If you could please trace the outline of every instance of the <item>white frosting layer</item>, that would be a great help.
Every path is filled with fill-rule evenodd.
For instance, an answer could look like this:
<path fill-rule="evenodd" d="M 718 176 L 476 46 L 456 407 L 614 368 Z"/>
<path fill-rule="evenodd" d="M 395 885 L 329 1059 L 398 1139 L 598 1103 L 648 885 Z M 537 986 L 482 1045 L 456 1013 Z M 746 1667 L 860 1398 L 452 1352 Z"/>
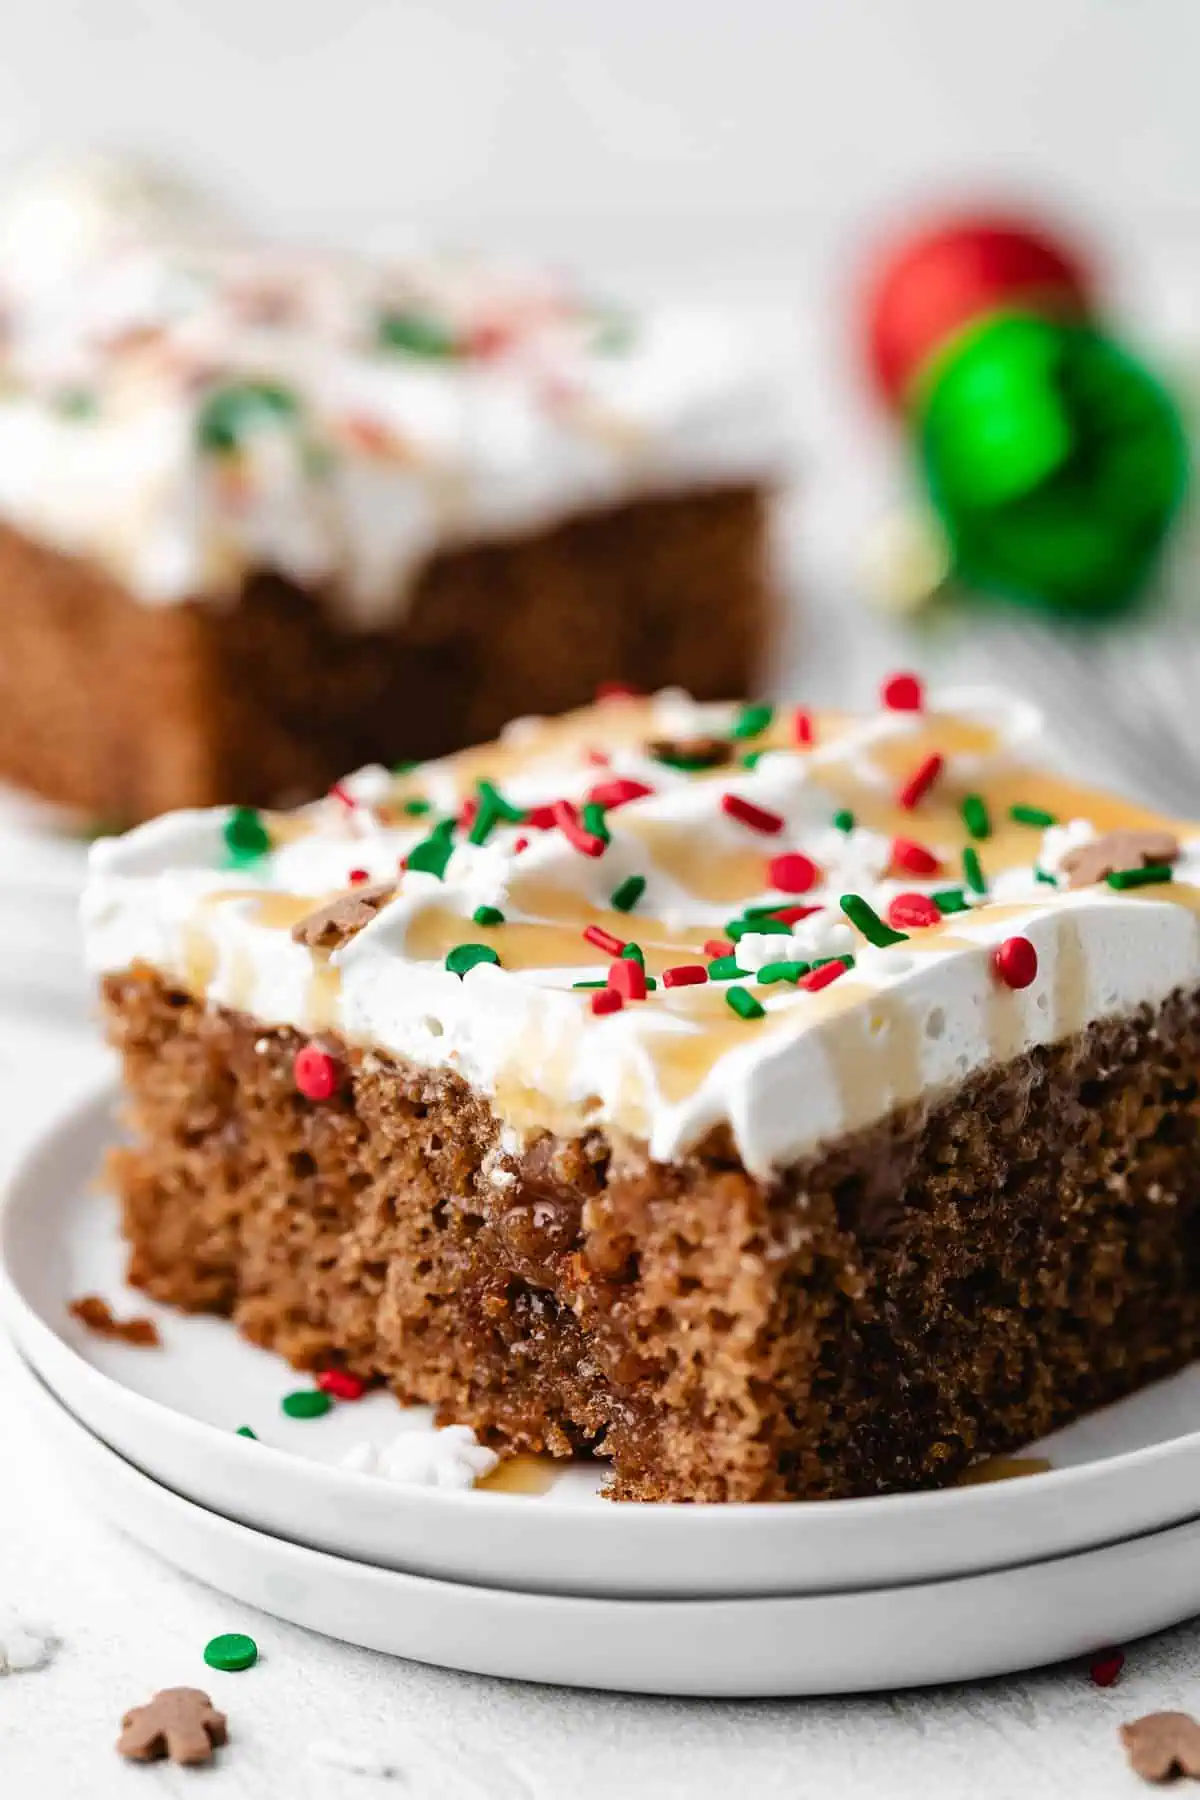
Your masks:
<path fill-rule="evenodd" d="M 558 725 L 527 724 L 496 750 L 494 776 L 506 799 L 523 809 L 566 796 L 580 802 L 596 782 L 629 776 L 655 791 L 607 813 L 610 844 L 599 858 L 580 854 L 559 831 L 502 824 L 482 847 L 459 843 L 443 877 L 410 870 L 390 904 L 330 958 L 337 989 L 314 983 L 314 953 L 264 914 L 260 892 L 322 897 L 344 890 L 353 870 L 388 881 L 430 821 L 385 821 L 375 810 L 394 789 L 383 770 L 365 770 L 345 784 L 355 806 L 333 797 L 298 816 L 309 826 L 248 868 L 223 868 L 224 811 L 174 814 L 94 847 L 85 907 L 88 960 L 98 973 L 146 963 L 185 985 L 194 980 L 199 935 L 210 1001 L 306 1031 L 334 1028 L 354 1042 L 459 1073 L 516 1129 L 597 1126 L 647 1141 L 655 1159 L 675 1160 L 716 1126 L 728 1125 L 747 1167 L 762 1174 L 907 1102 L 957 1083 L 974 1071 L 1200 981 L 1200 837 L 1185 838 L 1172 885 L 1120 893 L 1103 884 L 1071 890 L 1037 881 L 1044 833 L 1024 826 L 1027 860 L 1012 861 L 1013 826 L 978 847 L 986 866 L 995 853 L 988 898 L 897 944 L 875 949 L 847 925 L 839 899 L 850 888 L 884 914 L 894 895 L 952 887 L 965 836 L 952 805 L 899 818 L 942 859 L 942 871 L 923 879 L 888 867 L 895 822 L 883 831 L 897 766 L 966 717 L 941 777 L 946 792 L 1002 790 L 1042 805 L 1037 774 L 1022 775 L 1036 723 L 1024 706 L 975 693 L 950 695 L 936 716 L 884 712 L 870 721 L 828 723 L 813 751 L 767 749 L 754 765 L 689 775 L 654 759 L 644 741 L 665 732 L 727 731 L 737 709 L 697 706 L 674 694 L 643 704 L 611 703 Z M 610 959 L 581 937 L 590 909 L 614 927 L 608 898 L 628 875 L 647 883 L 623 930 L 646 949 L 648 967 L 710 961 L 698 947 L 754 902 L 821 907 L 774 939 L 778 961 L 856 953 L 855 968 L 819 994 L 783 981 L 756 986 L 770 938 L 748 932 L 740 982 L 766 1009 L 762 1022 L 735 1018 L 718 981 L 667 988 L 601 1016 L 572 982 L 603 977 Z M 505 957 L 505 930 L 527 921 L 544 933 L 544 957 L 512 954 L 513 966 L 477 965 L 462 978 L 445 968 L 443 941 L 489 942 L 473 911 L 496 905 L 508 921 L 493 939 Z M 398 786 L 449 813 L 493 765 L 476 753 L 417 769 Z M 1018 933 L 1035 945 L 1039 970 L 1030 987 L 1012 992 L 996 978 L 993 951 Z M 800 849 L 819 862 L 819 881 L 803 896 L 776 892 L 765 872 L 771 856 Z M 708 862 L 759 868 L 762 880 L 732 900 L 701 895 Z M 782 829 L 766 838 L 721 807 L 729 792 L 777 815 Z M 847 832 L 829 824 L 851 792 L 862 822 Z M 1060 803 L 1085 818 L 1086 791 L 1059 788 Z M 678 845 L 702 844 L 705 859 L 693 869 Z M 565 899 L 545 926 L 546 890 Z M 1093 795 L 1095 817 L 1113 802 Z"/>
<path fill-rule="evenodd" d="M 572 514 L 651 494 L 770 479 L 782 464 L 784 445 L 778 394 L 763 350 L 737 321 L 688 308 L 633 316 L 598 307 L 541 272 L 459 256 L 411 255 L 398 265 L 254 245 L 195 205 L 127 190 L 110 170 L 101 181 L 52 184 L 0 215 L 0 517 L 52 547 L 98 560 L 151 605 L 235 593 L 247 572 L 272 569 L 307 585 L 330 583 L 349 620 L 368 627 L 401 611 L 415 573 L 439 549 L 536 531 Z M 222 432 L 206 428 L 215 404 L 225 408 Z"/>

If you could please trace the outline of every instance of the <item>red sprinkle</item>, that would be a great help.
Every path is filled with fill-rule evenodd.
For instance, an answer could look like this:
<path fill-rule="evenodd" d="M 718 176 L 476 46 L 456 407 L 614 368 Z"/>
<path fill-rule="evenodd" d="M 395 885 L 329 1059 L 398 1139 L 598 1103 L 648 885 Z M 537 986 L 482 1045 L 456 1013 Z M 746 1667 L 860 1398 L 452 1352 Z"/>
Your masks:
<path fill-rule="evenodd" d="M 924 710 L 924 694 L 923 685 L 919 677 L 909 672 L 897 672 L 886 678 L 881 687 L 881 701 L 884 707 L 891 710 L 911 712 Z"/>
<path fill-rule="evenodd" d="M 782 906 L 773 909 L 769 916 L 786 924 L 796 923 L 821 912 L 824 907 L 820 904 Z"/>
<path fill-rule="evenodd" d="M 594 748 L 588 748 L 585 752 L 585 759 L 591 766 L 606 767 L 610 766 L 611 759 L 607 752 Z"/>
<path fill-rule="evenodd" d="M 341 782 L 335 782 L 328 791 L 330 797 L 336 799 L 348 810 L 352 811 L 357 809 L 359 803 Z"/>
<path fill-rule="evenodd" d="M 315 1384 L 318 1389 L 340 1400 L 351 1401 L 359 1400 L 366 1391 L 366 1383 L 351 1372 L 339 1369 L 329 1369 L 318 1373 L 315 1377 Z"/>
<path fill-rule="evenodd" d="M 612 680 L 599 682 L 595 691 L 595 698 L 597 702 L 624 700 L 639 697 L 639 689 L 629 684 Z"/>
<path fill-rule="evenodd" d="M 702 984 L 708 980 L 708 972 L 704 966 L 697 964 L 691 965 L 678 965 L 664 970 L 661 979 L 665 988 Z"/>
<path fill-rule="evenodd" d="M 1030 940 L 1022 936 L 1014 936 L 1005 940 L 994 952 L 993 963 L 997 977 L 1008 987 L 1017 990 L 1027 988 L 1035 979 L 1038 969 L 1038 959 L 1036 949 Z"/>
<path fill-rule="evenodd" d="M 894 866 L 911 874 L 930 875 L 937 873 L 942 866 L 938 857 L 926 847 L 918 842 L 897 836 L 893 841 L 891 851 L 891 861 Z"/>
<path fill-rule="evenodd" d="M 797 708 L 793 715 L 792 725 L 794 740 L 799 746 L 811 747 L 815 742 L 815 725 L 811 712 L 805 708 Z"/>
<path fill-rule="evenodd" d="M 944 766 L 944 759 L 941 754 L 933 752 L 923 761 L 900 789 L 897 796 L 898 804 L 907 810 L 914 809 L 938 779 Z"/>
<path fill-rule="evenodd" d="M 727 792 L 721 796 L 721 809 L 729 816 L 737 819 L 750 828 L 765 834 L 776 834 L 782 830 L 784 821 L 781 816 L 758 806 L 733 793 Z"/>
<path fill-rule="evenodd" d="M 847 965 L 838 959 L 824 964 L 801 978 L 799 985 L 811 992 L 817 992 L 828 986 L 846 972 Z"/>
<path fill-rule="evenodd" d="M 464 833 L 468 833 L 473 825 L 478 815 L 479 803 L 477 796 L 471 796 L 465 800 L 460 810 L 458 819 L 459 827 Z"/>
<path fill-rule="evenodd" d="M 731 940 L 724 938 L 714 938 L 705 941 L 703 947 L 705 954 L 712 958 L 716 959 L 732 954 L 733 950 L 733 945 Z"/>
<path fill-rule="evenodd" d="M 560 800 L 553 803 L 552 811 L 554 822 L 574 849 L 590 857 L 600 857 L 606 848 L 605 840 L 598 835 L 587 831 L 583 826 L 575 806 L 568 800 Z"/>
<path fill-rule="evenodd" d="M 612 987 L 592 991 L 590 998 L 591 1013 L 598 1015 L 610 1014 L 622 1009 L 624 1002 L 622 994 Z"/>
<path fill-rule="evenodd" d="M 366 869 L 359 867 L 350 870 L 348 876 L 349 883 L 353 885 L 361 885 L 369 880 L 369 873 Z"/>
<path fill-rule="evenodd" d="M 522 835 L 515 840 L 513 847 L 514 854 L 519 854 L 527 849 L 529 845 L 529 837 Z"/>
<path fill-rule="evenodd" d="M 931 927 L 941 922 L 941 915 L 935 903 L 928 896 L 915 892 L 906 892 L 895 896 L 888 905 L 886 917 L 888 924 L 897 929 Z"/>
<path fill-rule="evenodd" d="M 595 923 L 587 925 L 582 934 L 585 940 L 612 956 L 619 957 L 626 946 L 624 942 Z"/>
<path fill-rule="evenodd" d="M 313 1044 L 307 1044 L 296 1053 L 293 1063 L 293 1075 L 297 1089 L 310 1101 L 323 1101 L 329 1099 L 338 1087 L 338 1066 L 333 1057 Z"/>
<path fill-rule="evenodd" d="M 609 967 L 606 985 L 627 1000 L 645 1000 L 647 992 L 645 972 L 640 962 L 632 958 L 619 958 Z"/>
<path fill-rule="evenodd" d="M 817 882 L 819 874 L 816 864 L 807 856 L 798 852 L 776 856 L 768 863 L 768 879 L 771 886 L 782 892 L 800 894 L 808 892 Z"/>
<path fill-rule="evenodd" d="M 598 783 L 589 790 L 586 796 L 587 803 L 597 804 L 606 809 L 611 810 L 643 797 L 651 795 L 654 791 L 650 786 L 631 778 L 615 778 L 608 781 Z"/>
<path fill-rule="evenodd" d="M 535 829 L 542 830 L 549 830 L 554 829 L 557 822 L 553 804 L 541 804 L 530 808 L 526 812 L 524 822 Z"/>
<path fill-rule="evenodd" d="M 1097 1653 L 1089 1665 L 1089 1677 L 1096 1686 L 1106 1688 L 1113 1686 L 1117 1681 L 1122 1671 L 1125 1660 L 1124 1652 L 1117 1648 L 1109 1648 Z"/>

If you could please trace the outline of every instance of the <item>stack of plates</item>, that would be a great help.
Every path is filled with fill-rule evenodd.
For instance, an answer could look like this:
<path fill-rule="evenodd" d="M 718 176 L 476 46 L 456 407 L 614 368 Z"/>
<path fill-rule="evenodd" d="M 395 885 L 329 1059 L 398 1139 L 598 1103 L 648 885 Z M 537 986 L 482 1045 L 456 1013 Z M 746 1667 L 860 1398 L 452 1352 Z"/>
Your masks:
<path fill-rule="evenodd" d="M 753 1507 L 615 1506 L 599 1497 L 595 1472 L 584 1465 L 559 1474 L 523 1458 L 508 1468 L 510 1488 L 453 1492 L 398 1485 L 336 1466 L 349 1445 L 429 1423 L 380 1393 L 309 1422 L 284 1417 L 279 1400 L 297 1382 L 278 1360 L 241 1342 L 225 1322 L 157 1311 L 165 1348 L 148 1352 L 86 1336 L 67 1315 L 71 1297 L 99 1291 L 119 1310 L 146 1312 L 144 1299 L 124 1291 L 114 1209 L 92 1186 L 110 1130 L 110 1095 L 97 1094 L 52 1127 L 15 1179 L 0 1224 L 0 1304 L 28 1370 L 30 1397 L 69 1470 L 117 1525 L 177 1566 L 248 1603 L 334 1637 L 406 1657 L 494 1675 L 644 1692 L 738 1696 L 848 1692 L 990 1675 L 1092 1652 L 1200 1612 L 1200 1377 L 1190 1371 L 1035 1448 L 1053 1463 L 1051 1472 L 938 1493 L 832 1503 Z"/>

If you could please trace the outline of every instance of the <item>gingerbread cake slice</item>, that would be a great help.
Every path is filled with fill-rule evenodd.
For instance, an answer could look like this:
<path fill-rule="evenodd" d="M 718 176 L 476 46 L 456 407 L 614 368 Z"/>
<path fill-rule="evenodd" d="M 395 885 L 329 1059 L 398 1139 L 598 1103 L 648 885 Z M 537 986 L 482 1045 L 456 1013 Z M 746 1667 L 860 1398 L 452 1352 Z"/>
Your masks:
<path fill-rule="evenodd" d="M 711 696 L 753 679 L 769 625 L 765 504 L 786 460 L 776 378 L 753 335 L 734 318 L 689 304 L 637 311 L 600 303 L 557 276 L 490 258 L 414 252 L 394 260 L 318 253 L 255 240 L 233 223 L 89 184 L 27 197 L 18 232 L 0 215 L 0 778 L 109 822 L 131 823 L 169 808 L 232 801 L 287 805 L 319 794 L 344 771 L 366 761 L 432 756 L 493 735 L 514 712 L 578 706 L 604 678 L 684 684 Z"/>
<path fill-rule="evenodd" d="M 748 1501 L 869 1494 L 952 1482 L 978 1457 L 1016 1447 L 1183 1364 L 1200 1348 L 1200 833 L 1040 769 L 1037 721 L 1022 703 L 979 692 L 927 702 L 916 678 L 891 679 L 874 717 L 694 701 L 677 693 L 611 699 L 558 719 L 520 719 L 492 745 L 396 773 L 367 767 L 302 811 L 184 811 L 95 846 L 85 910 L 88 945 L 124 1070 L 128 1146 L 114 1157 L 133 1282 L 164 1302 L 219 1312 L 301 1368 L 342 1367 L 476 1429 L 493 1446 L 609 1457 L 618 1499 Z"/>

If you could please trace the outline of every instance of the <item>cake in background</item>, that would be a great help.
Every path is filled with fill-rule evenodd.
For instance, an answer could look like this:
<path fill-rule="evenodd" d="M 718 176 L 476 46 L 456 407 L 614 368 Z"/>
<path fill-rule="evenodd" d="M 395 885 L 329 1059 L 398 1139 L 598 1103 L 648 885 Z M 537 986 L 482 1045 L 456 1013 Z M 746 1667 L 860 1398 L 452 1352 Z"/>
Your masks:
<path fill-rule="evenodd" d="M 178 184 L 101 157 L 25 177 L 0 215 L 0 566 L 0 778 L 95 818 L 129 823 L 171 808 L 220 802 L 278 803 L 319 794 L 347 767 L 435 755 L 494 734 L 509 716 L 569 708 L 610 679 L 647 688 L 678 683 L 705 697 L 752 687 L 769 627 L 766 503 L 784 456 L 780 414 L 763 353 L 737 322 L 690 306 L 632 313 L 596 303 L 550 274 L 461 254 L 414 253 L 392 262 L 263 242 Z"/>

